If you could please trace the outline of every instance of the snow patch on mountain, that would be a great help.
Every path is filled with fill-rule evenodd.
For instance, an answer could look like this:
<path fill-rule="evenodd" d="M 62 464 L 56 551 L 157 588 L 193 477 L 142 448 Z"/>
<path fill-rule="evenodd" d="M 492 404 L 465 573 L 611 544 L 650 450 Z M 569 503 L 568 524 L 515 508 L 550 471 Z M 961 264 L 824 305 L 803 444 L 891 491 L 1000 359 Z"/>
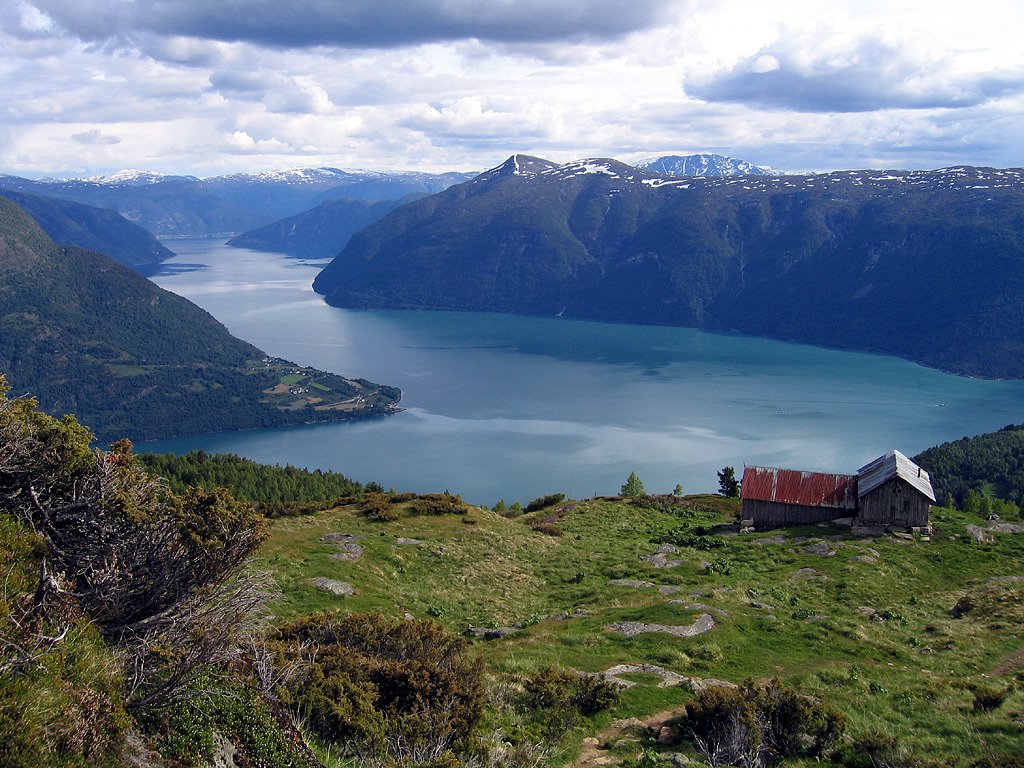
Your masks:
<path fill-rule="evenodd" d="M 745 161 L 723 155 L 703 154 L 671 155 L 645 159 L 634 164 L 638 167 L 656 173 L 669 176 L 724 177 L 745 175 L 774 176 L 782 175 L 781 172 L 767 166 L 757 166 Z"/>

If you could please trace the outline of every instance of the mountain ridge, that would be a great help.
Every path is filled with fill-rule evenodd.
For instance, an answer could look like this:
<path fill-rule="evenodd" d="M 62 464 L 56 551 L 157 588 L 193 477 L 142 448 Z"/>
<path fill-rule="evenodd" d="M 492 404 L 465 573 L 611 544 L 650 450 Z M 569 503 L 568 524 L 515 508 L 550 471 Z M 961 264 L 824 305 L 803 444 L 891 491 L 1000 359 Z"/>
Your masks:
<path fill-rule="evenodd" d="M 533 158 L 525 171 L 515 155 L 476 179 L 400 208 L 352 237 L 344 251 L 315 279 L 314 287 L 329 303 L 344 307 L 458 309 L 575 317 L 620 322 L 689 326 L 896 355 L 958 374 L 1024 378 L 1024 275 L 1019 246 L 1024 240 L 1024 170 L 956 166 L 935 171 L 842 171 L 825 174 L 680 178 L 639 170 L 613 160 L 595 159 L 558 164 Z"/>

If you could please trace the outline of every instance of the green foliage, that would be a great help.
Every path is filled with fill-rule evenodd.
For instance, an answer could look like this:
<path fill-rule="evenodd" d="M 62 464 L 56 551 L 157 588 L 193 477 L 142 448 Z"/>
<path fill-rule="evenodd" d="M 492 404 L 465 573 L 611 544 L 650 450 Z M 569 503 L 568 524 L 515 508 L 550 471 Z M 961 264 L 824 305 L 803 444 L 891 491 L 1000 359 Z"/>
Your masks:
<path fill-rule="evenodd" d="M 641 497 L 646 495 L 644 484 L 634 470 L 630 474 L 626 482 L 620 489 L 620 496 L 627 498 L 634 498 Z"/>
<path fill-rule="evenodd" d="M 173 492 L 181 493 L 189 486 L 211 490 L 221 487 L 228 489 L 235 498 L 256 503 L 259 511 L 268 517 L 273 517 L 329 508 L 348 498 L 361 495 L 363 490 L 361 484 L 341 474 L 317 469 L 312 471 L 291 466 L 266 465 L 232 454 L 210 454 L 200 450 L 180 455 L 143 453 L 138 457 L 149 472 L 165 479 Z"/>
<path fill-rule="evenodd" d="M 928 471 L 938 498 L 944 498 L 945 493 L 951 493 L 964 510 L 976 515 L 981 513 L 982 497 L 989 488 L 992 496 L 1012 502 L 1015 506 L 1024 503 L 1024 425 L 1009 425 L 998 431 L 973 437 L 965 437 L 930 448 L 914 457 L 914 461 Z M 991 510 L 1010 519 L 1019 518 L 1019 510 Z"/>
<path fill-rule="evenodd" d="M 730 466 L 726 466 L 718 472 L 720 494 L 728 498 L 733 498 L 738 497 L 740 488 L 739 483 L 735 475 L 735 468 Z"/>
<path fill-rule="evenodd" d="M 528 503 L 524 510 L 527 514 L 541 510 L 558 504 L 565 500 L 565 493 L 554 493 L 537 498 Z"/>
<path fill-rule="evenodd" d="M 534 720 L 541 725 L 545 738 L 556 741 L 580 724 L 582 718 L 590 717 L 617 705 L 620 698 L 618 685 L 599 677 L 580 674 L 548 667 L 523 681 L 524 695 L 523 704 Z"/>
<path fill-rule="evenodd" d="M 764 684 L 757 684 L 748 680 L 738 688 L 713 687 L 700 692 L 686 706 L 685 720 L 678 727 L 689 731 L 704 753 L 718 755 L 722 762 L 732 764 L 758 765 L 768 759 L 783 757 L 816 757 L 826 754 L 842 737 L 845 726 L 845 717 L 822 702 L 774 679 Z"/>
<path fill-rule="evenodd" d="M 164 757 L 185 768 L 201 768 L 213 764 L 217 749 L 226 743 L 231 745 L 236 765 L 266 766 L 270 768 L 320 768 L 292 726 L 275 708 L 281 707 L 261 695 L 250 681 L 237 676 L 210 675 L 198 681 L 207 694 L 187 702 L 179 702 L 142 715 L 138 723 L 149 733 L 155 736 L 154 745 Z"/>
<path fill-rule="evenodd" d="M 273 646 L 281 663 L 298 663 L 302 672 L 280 692 L 283 699 L 321 739 L 336 745 L 345 753 L 369 762 L 417 765 L 465 753 L 470 747 L 470 739 L 482 717 L 484 704 L 482 663 L 470 651 L 467 641 L 451 634 L 434 622 L 393 620 L 378 614 L 354 614 L 343 618 L 333 614 L 317 614 L 283 626 L 277 632 Z"/>

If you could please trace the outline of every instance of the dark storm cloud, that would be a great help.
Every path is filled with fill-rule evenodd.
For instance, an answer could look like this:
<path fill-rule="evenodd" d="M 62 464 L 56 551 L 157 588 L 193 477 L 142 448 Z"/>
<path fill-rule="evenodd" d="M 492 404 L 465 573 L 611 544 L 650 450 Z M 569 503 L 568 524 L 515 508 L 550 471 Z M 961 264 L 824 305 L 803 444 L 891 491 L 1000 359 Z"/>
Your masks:
<path fill-rule="evenodd" d="M 735 103 L 776 110 L 794 110 L 804 112 L 868 112 L 889 109 L 920 109 L 973 107 L 996 98 L 1024 91 L 1024 78 L 1020 73 L 1004 74 L 952 75 L 945 61 L 915 61 L 896 48 L 874 40 L 862 40 L 851 50 L 808 55 L 805 51 L 814 51 L 815 40 L 802 39 L 768 47 L 739 63 L 730 70 L 687 82 L 685 89 L 688 94 L 705 101 Z"/>
<path fill-rule="evenodd" d="M 634 0 L 626 5 L 619 0 L 517 0 L 513 2 L 469 0 L 295 0 L 288 2 L 261 0 L 33 0 L 33 4 L 66 30 L 86 41 L 131 40 L 140 33 L 183 36 L 222 41 L 243 41 L 271 47 L 301 48 L 314 46 L 365 47 L 374 48 L 474 38 L 503 42 L 547 42 L 561 40 L 617 38 L 655 24 L 672 2 L 668 0 Z"/>

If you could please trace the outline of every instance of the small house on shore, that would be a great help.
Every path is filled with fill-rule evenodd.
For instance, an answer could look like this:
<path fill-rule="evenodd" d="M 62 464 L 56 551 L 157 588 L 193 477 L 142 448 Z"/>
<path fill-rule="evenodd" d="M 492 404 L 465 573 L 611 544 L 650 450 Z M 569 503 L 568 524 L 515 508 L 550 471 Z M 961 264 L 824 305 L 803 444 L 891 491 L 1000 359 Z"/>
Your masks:
<path fill-rule="evenodd" d="M 745 467 L 741 488 L 743 518 L 756 528 L 770 528 L 852 518 L 852 524 L 858 526 L 912 530 L 928 528 L 930 508 L 935 498 L 928 473 L 898 451 L 893 450 L 860 468 L 856 475 L 836 474 L 754 466 Z"/>

